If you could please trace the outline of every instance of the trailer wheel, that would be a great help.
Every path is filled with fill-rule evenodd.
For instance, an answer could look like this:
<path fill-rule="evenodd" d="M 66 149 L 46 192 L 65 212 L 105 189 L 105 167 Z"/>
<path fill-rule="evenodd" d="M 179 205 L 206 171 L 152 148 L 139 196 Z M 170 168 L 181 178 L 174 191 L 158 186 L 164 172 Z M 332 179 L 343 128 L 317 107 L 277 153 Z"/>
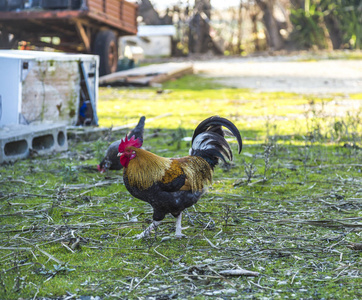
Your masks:
<path fill-rule="evenodd" d="M 113 31 L 109 30 L 103 30 L 105 31 L 100 31 L 95 38 L 94 49 L 93 53 L 99 55 L 100 60 L 99 73 L 100 76 L 106 75 L 114 72 L 117 70 L 118 56 L 118 45 L 116 36 Z"/>

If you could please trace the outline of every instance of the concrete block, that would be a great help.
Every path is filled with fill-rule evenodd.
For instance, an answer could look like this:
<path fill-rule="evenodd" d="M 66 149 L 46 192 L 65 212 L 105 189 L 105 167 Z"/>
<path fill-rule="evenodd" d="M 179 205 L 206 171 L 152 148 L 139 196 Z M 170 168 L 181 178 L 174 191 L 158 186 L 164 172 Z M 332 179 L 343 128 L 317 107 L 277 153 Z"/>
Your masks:
<path fill-rule="evenodd" d="M 68 148 L 66 126 L 57 124 L 42 124 L 38 125 L 15 125 L 6 127 L 0 127 L 0 163 L 13 161 L 27 157 L 30 155 L 30 151 L 33 150 L 40 155 L 50 154 L 54 151 L 58 152 L 67 150 Z"/>

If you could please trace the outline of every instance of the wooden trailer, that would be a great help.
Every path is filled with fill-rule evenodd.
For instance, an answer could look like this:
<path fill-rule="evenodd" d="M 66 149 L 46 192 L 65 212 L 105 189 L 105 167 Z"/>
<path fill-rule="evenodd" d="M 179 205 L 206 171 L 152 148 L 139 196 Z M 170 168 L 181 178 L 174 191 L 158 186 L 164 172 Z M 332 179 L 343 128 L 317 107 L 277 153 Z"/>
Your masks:
<path fill-rule="evenodd" d="M 76 53 L 97 54 L 100 58 L 99 75 L 105 75 L 116 71 L 118 58 L 118 37 L 125 35 L 133 35 L 137 33 L 137 4 L 121 0 L 0 0 L 0 48 L 5 49 L 18 48 L 19 41 L 24 41 L 36 47 L 48 47 L 67 52 Z"/>

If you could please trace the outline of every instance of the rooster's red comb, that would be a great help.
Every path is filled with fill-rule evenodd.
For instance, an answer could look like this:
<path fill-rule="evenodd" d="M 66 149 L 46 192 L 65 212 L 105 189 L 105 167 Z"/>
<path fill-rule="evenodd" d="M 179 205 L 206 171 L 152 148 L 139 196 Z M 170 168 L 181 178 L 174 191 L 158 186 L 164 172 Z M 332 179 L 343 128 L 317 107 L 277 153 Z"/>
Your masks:
<path fill-rule="evenodd" d="M 136 140 L 135 136 L 132 136 L 128 141 L 128 137 L 126 136 L 121 142 L 119 145 L 118 150 L 121 153 L 123 153 L 127 147 L 131 147 L 132 146 L 138 148 L 140 148 L 142 146 L 142 142 L 137 138 Z"/>

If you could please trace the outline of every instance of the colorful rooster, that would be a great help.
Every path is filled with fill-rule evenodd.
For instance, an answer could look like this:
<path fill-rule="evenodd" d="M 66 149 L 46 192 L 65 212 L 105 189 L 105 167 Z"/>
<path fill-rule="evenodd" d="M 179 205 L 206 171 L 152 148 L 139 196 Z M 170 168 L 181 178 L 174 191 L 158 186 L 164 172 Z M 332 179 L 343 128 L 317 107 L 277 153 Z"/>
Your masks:
<path fill-rule="evenodd" d="M 181 220 L 183 210 L 193 205 L 198 201 L 205 191 L 207 186 L 212 183 L 213 169 L 218 163 L 220 159 L 226 162 L 226 158 L 232 161 L 232 152 L 229 145 L 224 136 L 223 126 L 230 130 L 232 135 L 236 137 L 238 144 L 238 153 L 240 153 L 242 148 L 242 140 L 239 132 L 235 125 L 228 120 L 217 116 L 213 116 L 200 123 L 195 130 L 192 139 L 192 146 L 189 152 L 190 155 L 182 158 L 167 158 L 161 157 L 140 148 L 143 142 L 138 139 L 131 136 L 130 140 L 127 136 L 121 142 L 118 147 L 120 162 L 124 168 L 123 176 L 125 185 L 128 191 L 135 197 L 149 203 L 153 208 L 153 222 L 147 229 L 137 236 L 139 238 L 149 235 L 152 230 L 157 227 L 164 218 L 166 214 L 170 213 L 177 218 L 176 225 L 176 236 L 179 237 L 185 236 L 182 233 Z"/>

